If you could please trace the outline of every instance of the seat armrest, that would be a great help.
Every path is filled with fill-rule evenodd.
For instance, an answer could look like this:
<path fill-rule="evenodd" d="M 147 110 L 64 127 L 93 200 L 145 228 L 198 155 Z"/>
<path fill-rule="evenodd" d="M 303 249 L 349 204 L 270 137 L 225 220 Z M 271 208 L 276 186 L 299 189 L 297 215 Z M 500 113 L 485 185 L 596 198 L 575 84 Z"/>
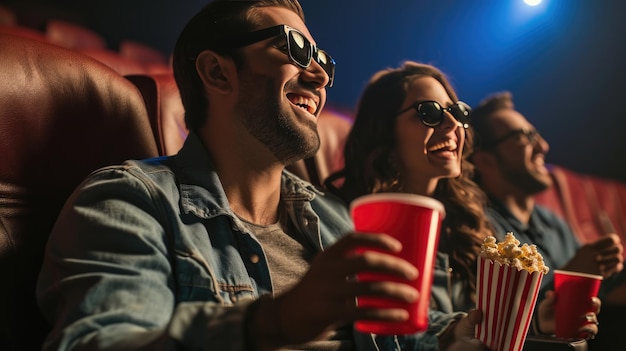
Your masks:
<path fill-rule="evenodd" d="M 523 351 L 574 351 L 572 350 L 581 351 L 588 351 L 588 343 L 583 339 L 564 339 L 551 336 L 529 336 L 526 339 L 524 346 Z"/>

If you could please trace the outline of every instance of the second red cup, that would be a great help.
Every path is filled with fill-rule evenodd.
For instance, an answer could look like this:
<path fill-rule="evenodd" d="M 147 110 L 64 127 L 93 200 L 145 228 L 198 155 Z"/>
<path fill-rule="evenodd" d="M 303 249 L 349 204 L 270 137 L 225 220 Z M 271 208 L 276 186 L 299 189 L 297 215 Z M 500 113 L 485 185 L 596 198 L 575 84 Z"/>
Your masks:
<path fill-rule="evenodd" d="M 592 297 L 597 296 L 603 276 L 559 270 L 554 270 L 555 311 L 555 336 L 559 338 L 580 338 L 578 330 L 586 323 L 585 314 L 595 311 L 592 301 Z"/>
<path fill-rule="evenodd" d="M 375 273 L 361 273 L 356 278 L 362 281 L 377 281 L 382 280 L 403 282 L 412 285 L 421 293 L 416 302 L 409 304 L 371 297 L 358 297 L 357 304 L 361 307 L 386 308 L 405 308 L 409 313 L 409 320 L 402 322 L 356 321 L 355 326 L 358 331 L 385 335 L 396 334 L 407 334 L 424 331 L 428 328 L 428 312 L 433 275 L 434 262 L 438 246 L 440 226 L 445 214 L 444 206 L 441 202 L 429 197 L 411 194 L 397 193 L 378 193 L 363 196 L 356 199 L 351 203 L 351 212 L 356 230 L 361 232 L 384 233 L 396 238 L 403 244 L 403 250 L 397 255 L 411 263 L 419 270 L 419 277 L 413 281 L 408 281 Z"/>

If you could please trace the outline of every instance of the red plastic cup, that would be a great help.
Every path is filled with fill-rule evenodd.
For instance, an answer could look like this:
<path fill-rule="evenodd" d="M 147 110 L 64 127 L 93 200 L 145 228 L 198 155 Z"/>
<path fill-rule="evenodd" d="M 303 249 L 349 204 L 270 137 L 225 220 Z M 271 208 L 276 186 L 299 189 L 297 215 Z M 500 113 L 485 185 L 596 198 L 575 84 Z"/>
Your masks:
<path fill-rule="evenodd" d="M 555 336 L 559 338 L 578 338 L 579 334 L 578 329 L 588 322 L 584 318 L 585 314 L 591 312 L 596 312 L 592 302 L 592 297 L 597 296 L 603 276 L 559 270 L 554 270 L 554 276 L 555 300 Z"/>
<path fill-rule="evenodd" d="M 374 273 L 359 273 L 356 278 L 362 281 L 390 281 L 403 282 L 416 288 L 421 294 L 415 303 L 405 303 L 378 298 L 362 296 L 357 299 L 358 307 L 383 308 L 405 308 L 409 313 L 409 319 L 403 322 L 387 322 L 362 320 L 355 323 L 356 329 L 362 332 L 385 335 L 398 334 L 409 334 L 426 330 L 428 326 L 428 312 L 433 275 L 434 262 L 437 250 L 441 223 L 446 214 L 442 203 L 432 198 L 418 195 L 401 193 L 376 193 L 357 198 L 351 204 L 351 212 L 356 231 L 376 233 L 385 233 L 399 240 L 403 245 L 403 250 L 396 255 L 411 263 L 420 271 L 417 279 L 410 281 Z"/>

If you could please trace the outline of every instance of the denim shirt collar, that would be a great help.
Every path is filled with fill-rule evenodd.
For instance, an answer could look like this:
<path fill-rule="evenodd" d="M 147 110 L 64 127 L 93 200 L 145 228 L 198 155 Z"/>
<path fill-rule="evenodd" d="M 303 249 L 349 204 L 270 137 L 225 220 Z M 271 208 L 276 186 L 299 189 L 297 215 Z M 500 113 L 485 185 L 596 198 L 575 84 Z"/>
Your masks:
<path fill-rule="evenodd" d="M 525 233 L 535 239 L 539 239 L 543 237 L 543 233 L 547 230 L 538 216 L 536 206 L 534 206 L 530 216 L 528 224 L 524 224 L 516 217 L 515 217 L 502 201 L 490 196 L 489 199 L 491 206 L 499 212 L 507 221 L 515 232 L 514 234 Z"/>
<path fill-rule="evenodd" d="M 221 215 L 227 215 L 235 217 L 232 211 L 213 162 L 199 136 L 195 132 L 190 132 L 183 146 L 179 152 L 173 159 L 174 165 L 177 169 L 177 174 L 180 190 L 182 212 L 193 214 L 201 218 L 209 219 Z M 285 170 L 282 175 L 281 186 L 281 198 L 286 202 L 299 201 L 312 201 L 318 195 L 324 194 L 311 184 L 299 178 Z"/>

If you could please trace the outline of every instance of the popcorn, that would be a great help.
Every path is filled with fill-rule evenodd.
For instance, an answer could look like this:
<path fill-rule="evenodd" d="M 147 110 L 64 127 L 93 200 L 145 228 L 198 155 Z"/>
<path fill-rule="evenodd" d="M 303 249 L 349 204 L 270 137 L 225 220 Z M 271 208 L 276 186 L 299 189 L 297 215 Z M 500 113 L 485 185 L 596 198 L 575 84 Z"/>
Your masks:
<path fill-rule="evenodd" d="M 487 237 L 482 244 L 477 266 L 477 308 L 483 312 L 483 318 L 475 330 L 475 336 L 485 345 L 494 351 L 522 351 L 543 277 L 549 271 L 535 245 L 521 245 L 512 232 L 508 232 L 502 242 L 497 243 L 495 237 L 491 236 Z"/>
<path fill-rule="evenodd" d="M 512 266 L 519 270 L 524 269 L 530 272 L 540 272 L 547 274 L 549 269 L 544 263 L 542 255 L 538 251 L 536 245 L 529 245 L 525 243 L 520 247 L 520 242 L 517 240 L 512 232 L 508 232 L 502 242 L 496 244 L 496 238 L 492 236 L 486 237 L 481 247 L 481 256 L 503 265 Z"/>

